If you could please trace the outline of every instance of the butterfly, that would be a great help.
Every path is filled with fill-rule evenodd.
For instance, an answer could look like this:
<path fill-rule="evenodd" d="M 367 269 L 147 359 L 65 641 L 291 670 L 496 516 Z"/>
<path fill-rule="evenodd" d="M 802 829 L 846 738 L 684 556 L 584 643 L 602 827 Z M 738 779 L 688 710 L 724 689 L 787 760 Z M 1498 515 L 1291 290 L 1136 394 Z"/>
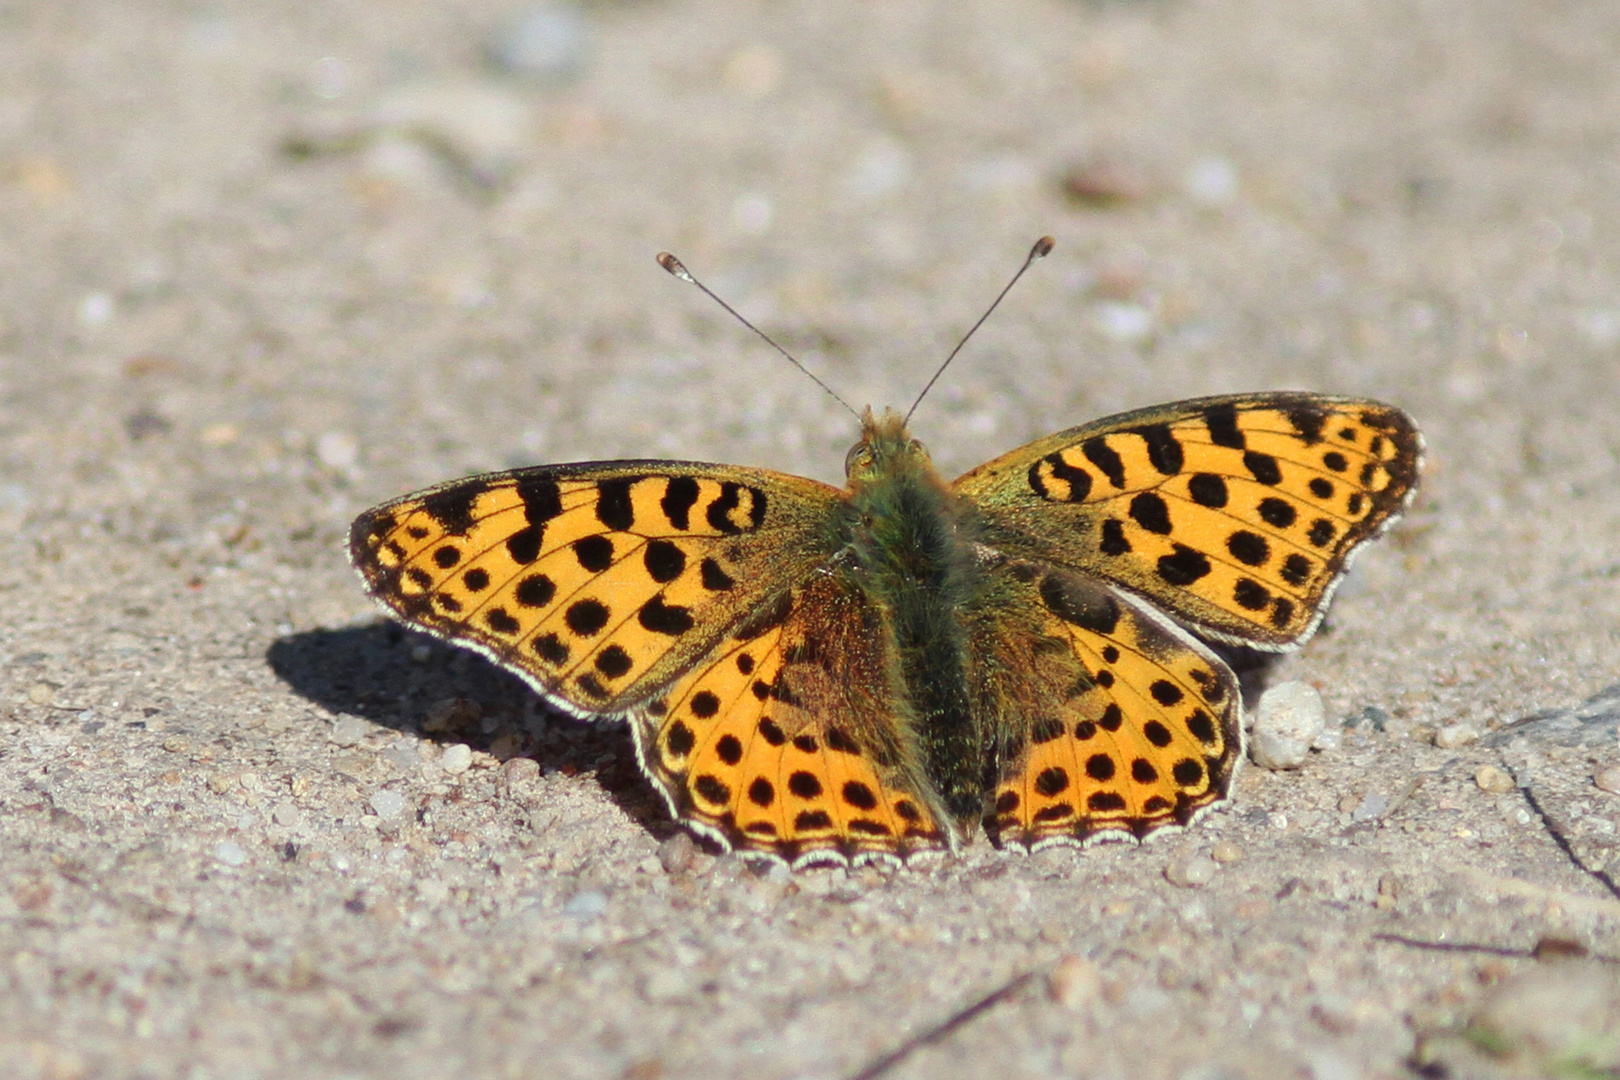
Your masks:
<path fill-rule="evenodd" d="M 896 861 L 957 848 L 982 825 L 997 843 L 1029 849 L 1144 836 L 1191 820 L 1227 795 L 1244 747 L 1238 679 L 1207 641 L 1278 651 L 1299 647 L 1314 631 L 1353 554 L 1400 515 L 1416 490 L 1423 440 L 1405 412 L 1374 401 L 1294 391 L 1197 398 L 1124 413 L 1047 436 L 945 482 L 899 413 L 865 411 L 842 490 L 802 477 L 732 465 L 650 459 L 545 465 L 455 480 L 369 509 L 352 524 L 350 554 L 371 593 L 403 621 L 481 653 L 523 677 L 550 703 L 577 716 L 628 718 L 640 764 L 679 821 L 725 848 L 801 866 Z"/>

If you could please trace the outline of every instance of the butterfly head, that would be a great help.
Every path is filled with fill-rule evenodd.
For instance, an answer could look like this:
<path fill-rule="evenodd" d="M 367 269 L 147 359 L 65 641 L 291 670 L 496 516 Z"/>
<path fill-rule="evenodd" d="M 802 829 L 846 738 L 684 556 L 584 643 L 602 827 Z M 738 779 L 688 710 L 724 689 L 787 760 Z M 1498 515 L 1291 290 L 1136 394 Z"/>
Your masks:
<path fill-rule="evenodd" d="M 903 416 L 891 409 L 885 409 L 881 415 L 876 415 L 869 406 L 862 415 L 862 435 L 860 441 L 852 446 L 846 457 L 846 476 L 851 486 L 857 488 L 871 484 L 881 477 L 909 471 L 931 471 L 931 460 L 927 451 L 908 431 Z"/>

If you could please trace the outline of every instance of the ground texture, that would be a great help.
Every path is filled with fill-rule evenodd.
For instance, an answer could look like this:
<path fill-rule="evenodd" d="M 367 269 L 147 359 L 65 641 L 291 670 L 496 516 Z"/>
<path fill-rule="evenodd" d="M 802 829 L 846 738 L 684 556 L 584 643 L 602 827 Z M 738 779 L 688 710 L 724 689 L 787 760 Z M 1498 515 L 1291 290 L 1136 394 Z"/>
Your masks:
<path fill-rule="evenodd" d="M 1620 1068 L 1620 794 L 1620 511 L 1620 7 L 1608 2 L 1064 2 L 435 4 L 0 2 L 0 1016 L 0 1060 L 19 1077 L 1175 1077 L 1584 1075 Z M 371 503 L 466 472 L 544 461 L 668 455 L 762 465 L 834 480 L 854 430 L 847 413 L 651 259 L 669 247 L 854 402 L 905 403 L 1041 233 L 1058 241 L 923 405 L 914 425 L 948 476 L 1045 432 L 1128 407 L 1216 392 L 1287 387 L 1382 397 L 1417 416 L 1431 447 L 1423 494 L 1402 525 L 1358 562 L 1321 635 L 1250 684 L 1306 681 L 1325 698 L 1330 735 L 1297 771 L 1245 770 L 1225 808 L 1151 845 L 1017 855 L 979 843 L 932 870 L 764 873 L 689 845 L 637 770 L 627 735 L 548 714 L 513 677 L 377 617 L 341 550 L 348 520 Z"/>

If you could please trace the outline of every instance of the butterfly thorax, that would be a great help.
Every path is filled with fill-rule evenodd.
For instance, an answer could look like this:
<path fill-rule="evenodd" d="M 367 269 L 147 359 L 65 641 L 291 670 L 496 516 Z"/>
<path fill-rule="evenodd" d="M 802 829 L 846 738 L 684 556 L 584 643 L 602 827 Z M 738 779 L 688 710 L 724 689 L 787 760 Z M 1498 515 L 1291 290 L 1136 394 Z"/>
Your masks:
<path fill-rule="evenodd" d="M 968 637 L 961 613 L 972 608 L 980 577 L 975 570 L 972 542 L 977 533 L 970 509 L 941 481 L 925 449 L 909 435 L 902 418 L 891 410 L 876 418 L 869 409 L 863 419 L 863 435 L 847 459 L 850 504 L 855 512 L 848 544 L 847 573 L 889 615 L 894 637 L 891 682 L 905 708 L 902 712 L 911 744 L 923 760 L 919 763 L 934 782 L 948 814 L 964 824 L 981 816 L 984 799 L 984 736 L 968 702 Z"/>

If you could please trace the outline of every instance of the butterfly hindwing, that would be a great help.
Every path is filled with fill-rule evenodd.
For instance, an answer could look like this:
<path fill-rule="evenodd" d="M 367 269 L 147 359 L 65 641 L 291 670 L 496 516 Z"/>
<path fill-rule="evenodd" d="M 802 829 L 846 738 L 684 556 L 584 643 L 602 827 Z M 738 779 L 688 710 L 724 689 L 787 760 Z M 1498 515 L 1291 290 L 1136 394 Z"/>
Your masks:
<path fill-rule="evenodd" d="M 1033 847 L 1115 836 L 1142 836 L 1168 825 L 1186 825 L 1197 811 L 1225 797 L 1242 752 L 1239 692 L 1235 676 L 1207 647 L 1130 595 L 1051 565 L 1009 560 L 991 569 L 995 602 L 973 619 L 978 689 L 996 716 L 998 774 L 992 812 L 999 840 Z"/>
<path fill-rule="evenodd" d="M 351 532 L 351 555 L 373 593 L 405 620 L 481 651 L 522 674 L 550 697 L 580 713 L 621 713 L 690 664 L 775 588 L 773 582 L 805 575 L 830 554 L 826 534 L 840 498 L 838 491 L 810 480 L 757 470 L 679 462 L 633 461 L 532 468 L 459 480 L 376 507 L 357 519 Z"/>
<path fill-rule="evenodd" d="M 1264 648 L 1292 648 L 1312 633 L 1353 552 L 1399 516 L 1415 489 L 1423 442 L 1404 412 L 1376 402 L 1302 393 L 1281 392 L 1196 399 L 1110 417 L 1038 440 L 967 473 L 953 484 L 986 518 L 989 544 L 1012 555 L 1040 559 L 1118 583 L 1212 636 Z"/>
<path fill-rule="evenodd" d="M 748 852 L 779 857 L 795 865 L 905 857 L 915 852 L 948 847 L 954 840 L 928 794 L 927 781 L 910 770 L 917 757 L 897 716 L 890 636 L 881 613 L 866 594 L 831 573 L 819 573 L 764 604 L 660 696 L 631 712 L 642 767 L 664 792 L 674 815 L 724 844 Z"/>

